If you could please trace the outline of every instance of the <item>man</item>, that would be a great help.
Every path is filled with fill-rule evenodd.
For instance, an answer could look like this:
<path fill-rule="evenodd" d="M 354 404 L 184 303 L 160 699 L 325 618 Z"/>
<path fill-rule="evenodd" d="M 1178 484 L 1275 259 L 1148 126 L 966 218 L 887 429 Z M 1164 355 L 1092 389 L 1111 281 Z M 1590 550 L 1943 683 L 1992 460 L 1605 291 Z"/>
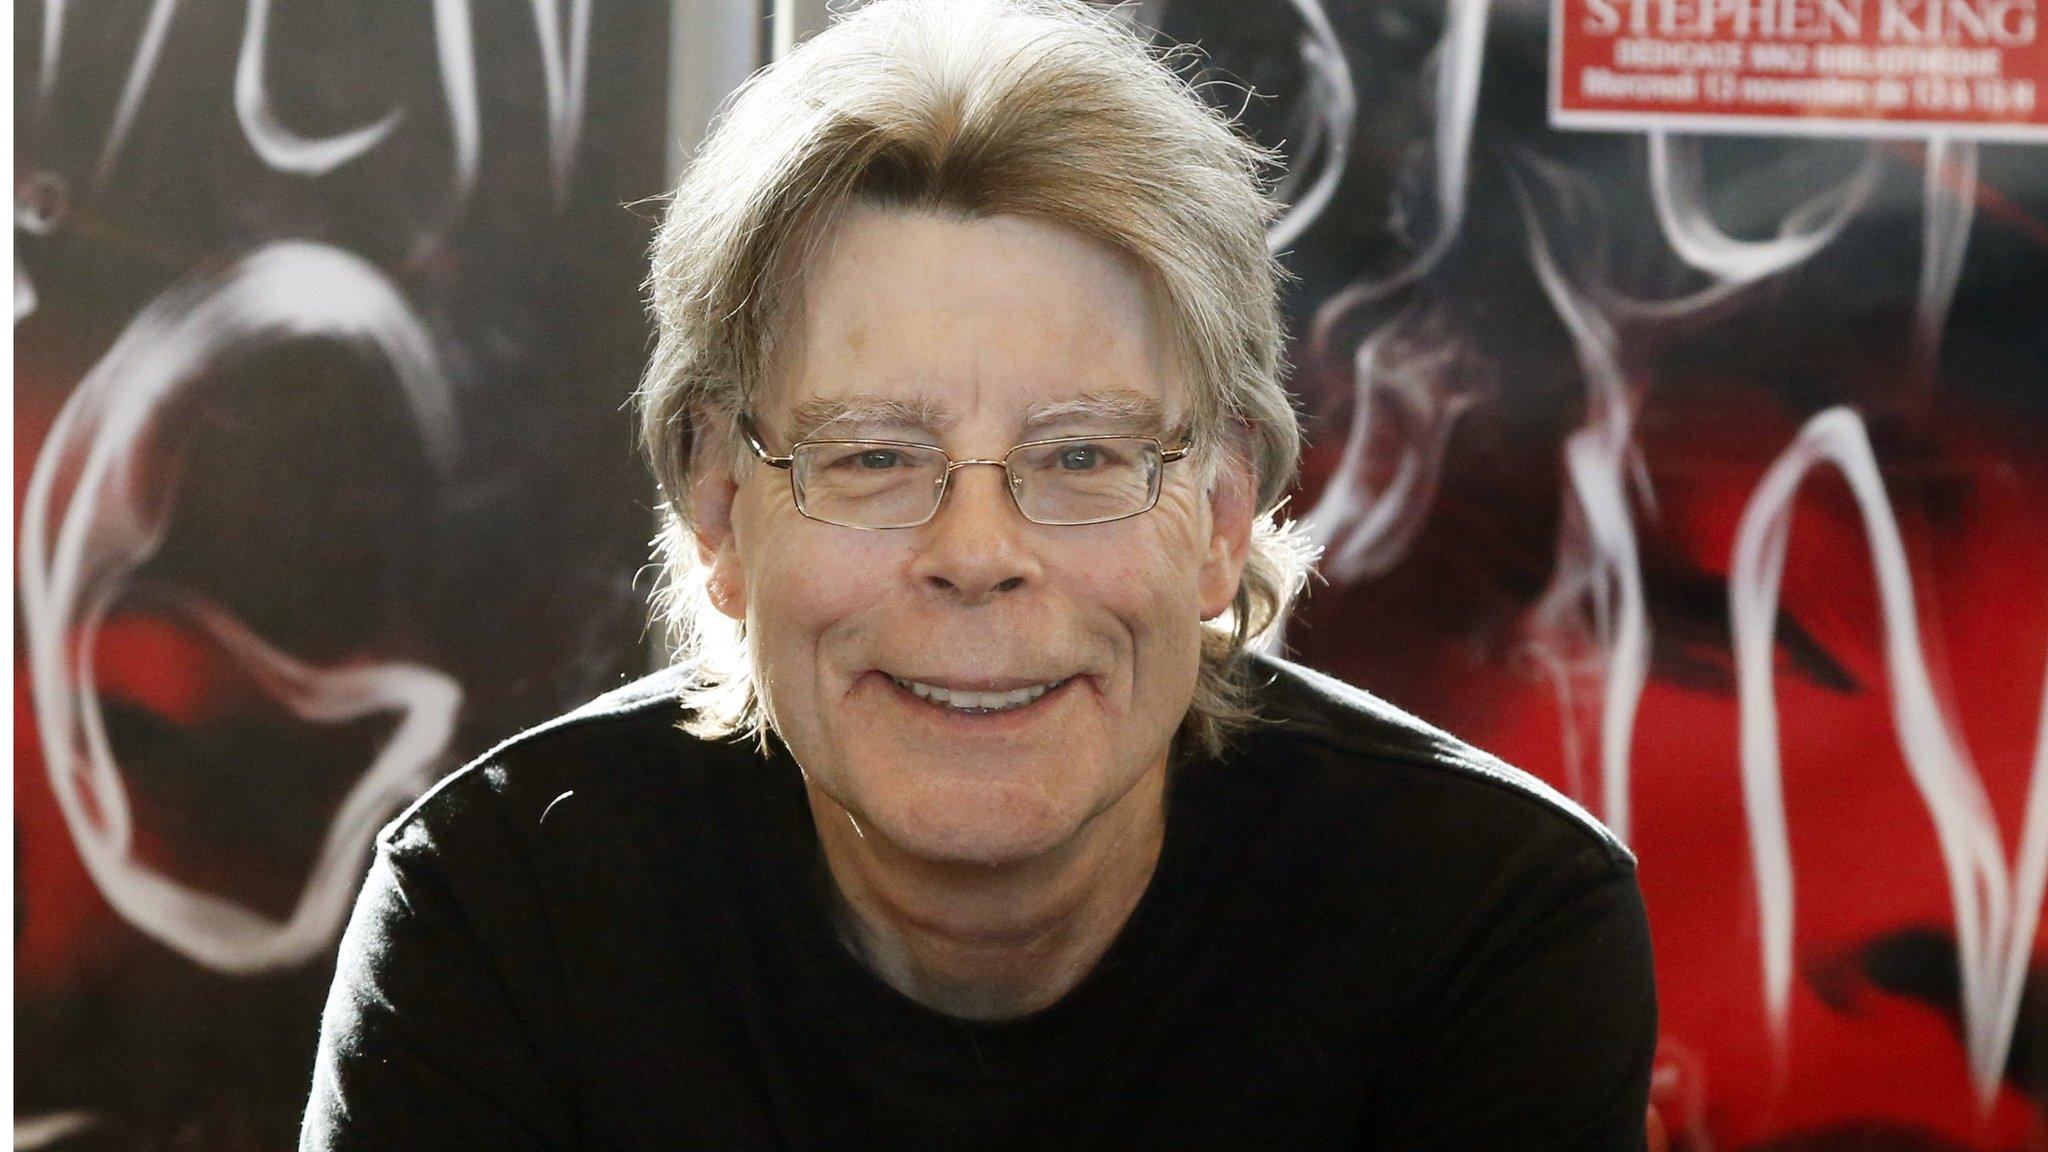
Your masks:
<path fill-rule="evenodd" d="M 1281 619 L 1306 570 L 1306 550 L 1275 512 L 1292 479 L 1299 436 L 1285 393 L 1259 155 L 1111 18 L 1060 0 L 879 0 L 756 77 L 736 98 L 679 189 L 656 244 L 652 290 L 661 335 L 642 394 L 646 442 L 665 496 L 666 611 L 680 641 L 678 666 L 507 743 L 443 783 L 388 828 L 341 951 L 302 1148 L 1640 1148 L 1656 1019 L 1646 930 L 1631 857 L 1596 822 L 1534 780 L 1346 686 L 1247 649 Z"/>

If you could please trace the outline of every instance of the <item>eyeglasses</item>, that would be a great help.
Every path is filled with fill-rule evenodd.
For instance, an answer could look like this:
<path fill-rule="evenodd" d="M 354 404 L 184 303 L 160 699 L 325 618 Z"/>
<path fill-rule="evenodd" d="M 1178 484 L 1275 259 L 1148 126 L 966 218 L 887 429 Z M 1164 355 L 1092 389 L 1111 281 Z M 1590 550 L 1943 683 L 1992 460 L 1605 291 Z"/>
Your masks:
<path fill-rule="evenodd" d="M 1003 458 L 954 460 L 932 445 L 890 440 L 813 439 L 796 442 L 788 455 L 776 456 L 765 447 L 748 418 L 739 425 L 754 453 L 767 465 L 790 472 L 794 505 L 807 518 L 841 526 L 875 530 L 918 527 L 936 517 L 954 471 L 974 464 L 1004 468 L 1008 491 L 1019 512 L 1031 523 L 1066 526 L 1104 523 L 1140 515 L 1157 505 L 1163 464 L 1187 457 L 1191 439 L 1169 450 L 1156 438 L 1139 436 L 1060 437 L 1017 444 Z"/>

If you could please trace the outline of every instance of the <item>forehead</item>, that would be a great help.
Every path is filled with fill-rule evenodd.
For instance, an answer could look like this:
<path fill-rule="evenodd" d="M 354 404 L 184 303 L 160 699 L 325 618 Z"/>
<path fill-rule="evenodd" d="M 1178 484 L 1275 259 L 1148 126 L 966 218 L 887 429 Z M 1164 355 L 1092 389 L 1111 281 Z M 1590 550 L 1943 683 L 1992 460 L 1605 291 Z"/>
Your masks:
<path fill-rule="evenodd" d="M 785 419 L 854 409 L 885 411 L 937 428 L 957 424 L 1020 426 L 1050 412 L 1156 421 L 1181 408 L 1179 385 L 1171 368 L 1171 338 L 1138 262 L 1109 246 L 1061 226 L 1017 217 L 962 219 L 915 211 L 856 207 L 826 236 L 805 276 L 804 308 L 789 357 L 766 398 L 770 409 Z"/>

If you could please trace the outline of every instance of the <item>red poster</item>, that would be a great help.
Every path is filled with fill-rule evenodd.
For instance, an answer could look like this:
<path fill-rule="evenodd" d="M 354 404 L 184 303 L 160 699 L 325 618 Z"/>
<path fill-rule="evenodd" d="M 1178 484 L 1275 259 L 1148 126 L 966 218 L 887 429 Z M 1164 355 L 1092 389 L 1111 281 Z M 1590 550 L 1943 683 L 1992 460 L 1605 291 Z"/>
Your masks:
<path fill-rule="evenodd" d="M 1923 136 L 1939 132 L 1985 139 L 2048 141 L 2048 41 L 2042 36 L 2040 0 L 1552 0 L 1550 116 L 1555 127 L 1610 129 L 1670 128 L 1755 134 Z"/>

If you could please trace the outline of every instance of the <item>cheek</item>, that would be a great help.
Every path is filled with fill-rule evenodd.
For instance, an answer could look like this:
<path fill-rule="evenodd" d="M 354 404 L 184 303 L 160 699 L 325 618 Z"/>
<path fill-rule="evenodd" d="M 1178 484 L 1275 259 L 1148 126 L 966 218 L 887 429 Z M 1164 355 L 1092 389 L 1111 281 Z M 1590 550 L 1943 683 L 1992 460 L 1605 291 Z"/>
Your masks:
<path fill-rule="evenodd" d="M 807 619 L 820 607 L 820 594 L 829 591 L 830 582 L 819 577 L 821 572 L 838 567 L 832 556 L 855 550 L 859 541 L 835 540 L 836 533 L 802 517 L 793 506 L 786 488 L 766 486 L 742 491 L 735 507 L 735 521 L 751 613 L 777 624 L 789 615 Z M 773 605 L 773 612 L 763 612 L 764 607 Z"/>
<path fill-rule="evenodd" d="M 1129 536 L 1090 543 L 1072 554 L 1069 569 L 1081 598 L 1113 615 L 1130 638 L 1136 662 L 1142 666 L 1160 662 L 1179 664 L 1199 649 L 1200 607 L 1196 578 L 1198 567 L 1179 531 L 1155 531 L 1134 539 Z M 1177 527 L 1167 520 L 1160 528 Z"/>
<path fill-rule="evenodd" d="M 1177 697 L 1192 690 L 1201 651 L 1203 605 L 1201 579 L 1205 554 L 1206 514 L 1199 498 L 1182 492 L 1179 499 L 1163 499 L 1156 510 L 1158 531 L 1151 537 L 1144 562 L 1149 576 L 1146 609 L 1153 625 L 1148 645 L 1163 667 L 1157 674 L 1161 689 Z"/>
<path fill-rule="evenodd" d="M 872 534 L 842 531 L 803 523 L 771 525 L 756 537 L 746 557 L 749 625 L 762 671 L 781 696 L 814 682 L 835 645 L 860 631 L 889 592 L 890 580 L 900 559 Z"/>

